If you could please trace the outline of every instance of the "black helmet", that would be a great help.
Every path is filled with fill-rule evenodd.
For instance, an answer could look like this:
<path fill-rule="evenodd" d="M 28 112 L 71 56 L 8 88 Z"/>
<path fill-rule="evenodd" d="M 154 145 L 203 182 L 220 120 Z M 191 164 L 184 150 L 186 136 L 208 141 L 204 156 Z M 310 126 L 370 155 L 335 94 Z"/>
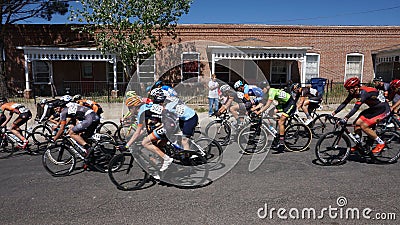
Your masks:
<path fill-rule="evenodd" d="M 72 101 L 76 102 L 77 101 L 82 99 L 82 96 L 79 94 L 73 96 Z"/>
<path fill-rule="evenodd" d="M 163 103 L 165 101 L 166 97 L 166 95 L 165 95 L 163 90 L 160 88 L 156 88 L 151 91 L 150 95 L 152 98 L 154 103 Z"/>
<path fill-rule="evenodd" d="M 372 80 L 375 82 L 376 81 L 383 82 L 383 78 L 381 77 L 376 77 Z"/>
<path fill-rule="evenodd" d="M 1 98 L 0 99 L 0 103 L 4 103 L 8 102 L 7 98 L 3 97 Z"/>
<path fill-rule="evenodd" d="M 258 87 L 262 89 L 270 86 L 268 81 L 266 79 L 265 81 L 261 81 L 258 85 Z"/>

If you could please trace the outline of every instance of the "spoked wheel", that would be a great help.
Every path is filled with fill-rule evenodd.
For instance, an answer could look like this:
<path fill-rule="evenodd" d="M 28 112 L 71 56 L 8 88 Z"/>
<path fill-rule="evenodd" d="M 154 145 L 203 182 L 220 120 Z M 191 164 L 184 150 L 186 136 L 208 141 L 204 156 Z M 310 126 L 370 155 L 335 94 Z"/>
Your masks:
<path fill-rule="evenodd" d="M 268 134 L 266 130 L 262 127 L 259 127 L 259 131 L 257 133 L 257 129 L 252 128 L 252 125 L 249 125 L 240 130 L 237 136 L 237 142 L 240 148 L 244 153 L 251 154 L 258 153 L 266 149 L 268 142 Z"/>
<path fill-rule="evenodd" d="M 116 145 L 115 141 L 112 136 L 104 134 L 101 134 L 100 139 L 101 140 L 91 145 L 93 146 L 94 144 L 94 148 L 90 158 L 90 165 L 92 165 L 97 171 L 102 172 L 107 172 L 109 168 L 109 163 L 110 161 L 114 156 L 116 152 Z"/>
<path fill-rule="evenodd" d="M 221 161 L 222 159 L 222 153 L 223 151 L 221 146 L 217 141 L 210 138 L 201 138 L 197 140 L 193 143 L 195 144 L 191 143 L 190 149 L 194 149 L 193 144 L 197 145 L 197 149 L 199 149 L 200 154 L 204 156 L 206 159 L 208 164 L 209 163 L 216 163 Z"/>
<path fill-rule="evenodd" d="M 319 115 L 315 118 L 313 120 L 308 126 L 310 127 L 315 138 L 318 138 L 325 134 L 334 130 L 335 126 L 335 121 L 331 119 L 332 116 L 328 114 L 322 114 L 320 115 Z"/>
<path fill-rule="evenodd" d="M 284 136 L 284 142 L 285 146 L 288 151 L 299 152 L 307 150 L 311 142 L 312 138 L 312 134 L 310 128 L 303 124 L 292 124 L 286 128 Z"/>
<path fill-rule="evenodd" d="M 37 135 L 33 135 L 32 138 L 35 142 L 39 142 L 41 141 L 41 137 L 45 136 L 50 137 L 52 137 L 52 132 L 50 128 L 44 125 L 39 125 L 34 128 L 33 127 L 32 133 L 36 134 L 40 134 L 41 135 L 37 137 Z"/>
<path fill-rule="evenodd" d="M 103 123 L 102 123 L 97 127 L 96 132 L 99 133 L 103 134 L 107 134 L 115 138 L 118 127 L 119 126 L 115 123 L 111 121 L 107 121 Z"/>
<path fill-rule="evenodd" d="M 389 131 L 389 130 L 381 134 L 379 134 L 380 138 L 385 142 L 386 146 L 380 153 L 373 155 L 374 159 L 381 163 L 393 163 L 397 162 L 397 161 L 400 156 L 400 135 L 398 132 L 394 131 Z"/>
<path fill-rule="evenodd" d="M 66 176 L 70 174 L 74 169 L 76 165 L 76 159 L 74 153 L 70 150 L 68 146 L 62 143 L 57 143 L 54 145 L 50 145 L 47 149 L 43 154 L 42 158 L 42 162 L 45 169 L 53 176 Z"/>
<path fill-rule="evenodd" d="M 29 134 L 28 139 L 30 142 L 29 149 L 30 151 L 38 153 L 39 152 L 43 152 L 47 147 L 48 142 L 49 144 L 49 138 L 51 138 L 51 136 L 46 135 L 48 134 L 43 134 L 39 132 L 33 132 Z"/>
<path fill-rule="evenodd" d="M 11 156 L 17 150 L 14 145 L 14 144 L 8 136 L 4 135 L 1 137 L 0 138 L 0 159 L 6 158 Z"/>
<path fill-rule="evenodd" d="M 229 144 L 231 135 L 231 129 L 229 125 L 220 121 L 216 120 L 211 122 L 206 126 L 205 131 L 206 135 L 211 138 L 217 141 L 221 145 L 225 145 Z"/>
<path fill-rule="evenodd" d="M 321 137 L 318 141 L 316 145 L 315 152 L 317 159 L 324 165 L 339 165 L 345 162 L 348 157 L 349 157 L 351 145 L 349 138 L 341 131 L 334 131 L 326 134 Z"/>
<path fill-rule="evenodd" d="M 129 137 L 131 137 L 134 133 L 136 129 L 137 128 L 131 125 L 129 126 L 122 126 L 118 127 L 118 129 L 116 133 L 117 138 L 121 141 L 123 142 L 127 142 Z"/>
<path fill-rule="evenodd" d="M 148 173 L 139 166 L 136 162 L 132 154 L 130 153 L 122 153 L 115 156 L 110 160 L 109 168 L 113 168 L 115 169 L 108 170 L 108 174 L 112 182 L 118 189 L 127 191 L 132 190 L 137 190 L 143 187 L 143 185 L 148 181 L 149 177 Z"/>

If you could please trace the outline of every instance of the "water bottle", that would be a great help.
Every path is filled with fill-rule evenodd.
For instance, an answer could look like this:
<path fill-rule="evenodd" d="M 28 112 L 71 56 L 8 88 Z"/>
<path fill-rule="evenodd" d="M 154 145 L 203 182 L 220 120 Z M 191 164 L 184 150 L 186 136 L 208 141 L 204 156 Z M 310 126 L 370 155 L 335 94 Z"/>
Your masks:
<path fill-rule="evenodd" d="M 269 127 L 270 131 L 271 130 L 274 135 L 278 134 L 277 133 L 276 129 L 271 125 Z"/>

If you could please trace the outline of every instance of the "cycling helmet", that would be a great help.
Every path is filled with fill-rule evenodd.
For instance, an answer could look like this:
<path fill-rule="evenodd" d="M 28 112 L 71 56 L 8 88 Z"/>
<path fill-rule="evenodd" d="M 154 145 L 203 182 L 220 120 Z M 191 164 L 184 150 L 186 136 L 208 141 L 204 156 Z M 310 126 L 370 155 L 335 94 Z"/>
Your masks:
<path fill-rule="evenodd" d="M 267 80 L 260 82 L 258 85 L 258 87 L 262 89 L 270 86 L 268 81 Z"/>
<path fill-rule="evenodd" d="M 228 84 L 224 84 L 226 85 L 222 85 L 220 88 L 221 93 L 222 92 L 226 92 L 232 89 L 231 88 Z"/>
<path fill-rule="evenodd" d="M 163 103 L 165 101 L 166 97 L 166 95 L 165 95 L 163 90 L 160 88 L 156 88 L 151 91 L 150 95 L 152 98 L 154 103 Z"/>
<path fill-rule="evenodd" d="M 390 82 L 390 86 L 392 89 L 399 88 L 400 88 L 400 80 L 398 79 L 396 79 Z"/>
<path fill-rule="evenodd" d="M 126 99 L 127 98 L 131 97 L 136 96 L 136 92 L 134 91 L 127 91 L 125 95 Z"/>
<path fill-rule="evenodd" d="M 151 91 L 152 87 L 153 86 L 147 86 L 146 88 L 146 92 L 147 92 Z"/>
<path fill-rule="evenodd" d="M 3 97 L 1 98 L 0 99 L 0 103 L 4 103 L 8 102 L 7 98 Z"/>
<path fill-rule="evenodd" d="M 60 100 L 66 102 L 71 102 L 72 101 L 72 97 L 69 95 L 65 95 L 61 97 Z"/>
<path fill-rule="evenodd" d="M 154 86 L 155 88 L 163 86 L 163 82 L 162 81 L 158 81 L 156 82 L 155 82 Z"/>
<path fill-rule="evenodd" d="M 357 86 L 360 86 L 360 82 L 361 83 L 359 78 L 355 77 L 353 77 L 348 79 L 347 79 L 344 84 L 344 86 L 346 89 L 347 90 L 348 90 Z"/>
<path fill-rule="evenodd" d="M 375 82 L 376 81 L 383 82 L 383 78 L 381 77 L 376 77 L 372 80 Z"/>
<path fill-rule="evenodd" d="M 243 86 L 243 82 L 240 80 L 239 80 L 235 82 L 234 87 L 236 89 L 237 89 L 242 86 Z"/>
<path fill-rule="evenodd" d="M 293 83 L 290 88 L 291 91 L 293 91 L 299 88 L 300 88 L 300 84 L 298 83 Z"/>
<path fill-rule="evenodd" d="M 41 99 L 43 100 L 39 100 L 41 101 L 38 103 L 43 104 L 47 103 L 47 99 Z"/>
<path fill-rule="evenodd" d="M 74 95 L 72 99 L 72 101 L 77 101 L 82 99 L 82 96 L 79 94 L 75 95 Z"/>
<path fill-rule="evenodd" d="M 141 102 L 142 104 L 142 101 L 140 97 L 138 96 L 134 96 L 127 98 L 125 102 L 125 105 L 129 107 L 132 107 L 140 105 Z"/>

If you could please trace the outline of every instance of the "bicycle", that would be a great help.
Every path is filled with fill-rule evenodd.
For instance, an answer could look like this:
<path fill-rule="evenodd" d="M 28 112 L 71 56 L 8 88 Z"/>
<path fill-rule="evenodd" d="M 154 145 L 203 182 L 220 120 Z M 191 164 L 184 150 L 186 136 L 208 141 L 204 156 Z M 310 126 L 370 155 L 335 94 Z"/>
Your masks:
<path fill-rule="evenodd" d="M 114 122 L 109 120 L 107 121 L 100 122 L 96 129 L 96 133 L 105 134 L 111 135 L 110 136 L 114 139 L 118 139 L 117 132 L 119 126 Z"/>
<path fill-rule="evenodd" d="M 114 157 L 110 162 L 109 168 L 119 168 L 114 170 L 109 170 L 108 174 L 112 182 L 118 189 L 127 191 L 130 190 L 137 190 L 142 188 L 144 184 L 148 182 L 153 176 L 149 175 L 157 173 L 159 166 L 153 154 L 149 154 L 149 151 L 142 146 L 140 141 L 136 141 L 131 147 L 128 152 L 124 152 Z M 194 167 L 207 164 L 207 168 L 211 167 L 210 164 L 214 163 L 218 164 L 221 160 L 222 148 L 216 141 L 206 137 L 204 137 L 197 140 L 189 139 L 190 150 L 184 150 L 178 145 L 168 140 L 165 145 L 161 145 L 159 146 L 162 151 L 174 159 L 175 163 L 187 167 L 189 166 Z M 144 133 L 138 140 L 140 140 L 145 137 Z M 175 136 L 182 137 L 179 134 Z"/>
<path fill-rule="evenodd" d="M 27 129 L 27 122 L 25 125 L 25 129 L 21 129 L 21 134 L 25 139 L 29 141 L 29 144 L 23 149 L 23 142 L 9 130 L 3 126 L 0 130 L 0 159 L 9 157 L 19 150 L 26 150 L 28 154 L 34 155 L 38 154 L 45 144 L 47 139 L 46 135 L 38 132 L 33 132 L 31 128 Z"/>
<path fill-rule="evenodd" d="M 42 156 L 42 163 L 47 172 L 56 177 L 69 175 L 74 170 L 79 159 L 84 162 L 84 168 L 89 167 L 101 172 L 107 172 L 109 169 L 109 162 L 116 152 L 116 144 L 114 139 L 110 135 L 106 134 L 95 133 L 94 135 L 89 138 L 92 148 L 90 152 L 86 154 L 86 150 L 72 138 L 68 135 L 64 135 L 62 139 L 48 145 L 47 149 Z M 88 157 L 84 156 L 88 155 Z"/>
<path fill-rule="evenodd" d="M 251 123 L 240 130 L 237 135 L 237 142 L 242 151 L 246 153 L 251 154 L 258 153 L 265 149 L 268 144 L 268 134 L 272 136 L 272 144 L 276 145 L 279 140 L 277 138 L 278 134 L 277 129 L 277 122 L 274 126 L 270 120 L 277 120 L 277 118 L 268 116 L 265 114 L 256 119 L 251 118 Z M 295 152 L 300 152 L 306 150 L 309 146 L 311 142 L 312 138 L 311 130 L 307 126 L 303 124 L 292 124 L 285 127 L 284 138 L 284 144 L 285 150 Z"/>
<path fill-rule="evenodd" d="M 346 162 L 350 155 L 351 151 L 351 142 L 353 142 L 356 146 L 360 155 L 364 157 L 370 157 L 372 161 L 380 163 L 392 163 L 396 162 L 400 155 L 400 134 L 396 131 L 389 131 L 377 132 L 378 135 L 386 144 L 385 148 L 378 154 L 374 155 L 372 151 L 375 141 L 368 137 L 364 137 L 364 141 L 359 140 L 346 128 L 353 125 L 351 124 L 341 124 L 339 128 L 322 136 L 318 141 L 315 148 L 315 153 L 318 160 L 320 162 L 324 165 L 340 165 Z M 341 118 L 333 117 L 334 120 L 338 122 Z"/>
<path fill-rule="evenodd" d="M 400 122 L 399 118 L 396 118 L 400 115 L 391 111 L 390 115 L 381 121 L 376 125 L 376 130 L 380 132 L 389 131 L 398 131 L 398 130 L 400 126 Z"/>
<path fill-rule="evenodd" d="M 208 137 L 212 137 L 215 140 L 221 145 L 226 145 L 230 144 L 231 141 L 232 131 L 238 130 L 242 127 L 238 126 L 236 127 L 231 123 L 232 118 L 231 114 L 225 112 L 218 115 L 214 113 L 213 115 L 218 119 L 212 121 L 208 124 L 207 125 L 205 129 L 205 133 Z M 242 117 L 243 119 L 243 123 L 241 124 L 245 124 L 249 122 L 247 118 L 246 117 Z"/>

